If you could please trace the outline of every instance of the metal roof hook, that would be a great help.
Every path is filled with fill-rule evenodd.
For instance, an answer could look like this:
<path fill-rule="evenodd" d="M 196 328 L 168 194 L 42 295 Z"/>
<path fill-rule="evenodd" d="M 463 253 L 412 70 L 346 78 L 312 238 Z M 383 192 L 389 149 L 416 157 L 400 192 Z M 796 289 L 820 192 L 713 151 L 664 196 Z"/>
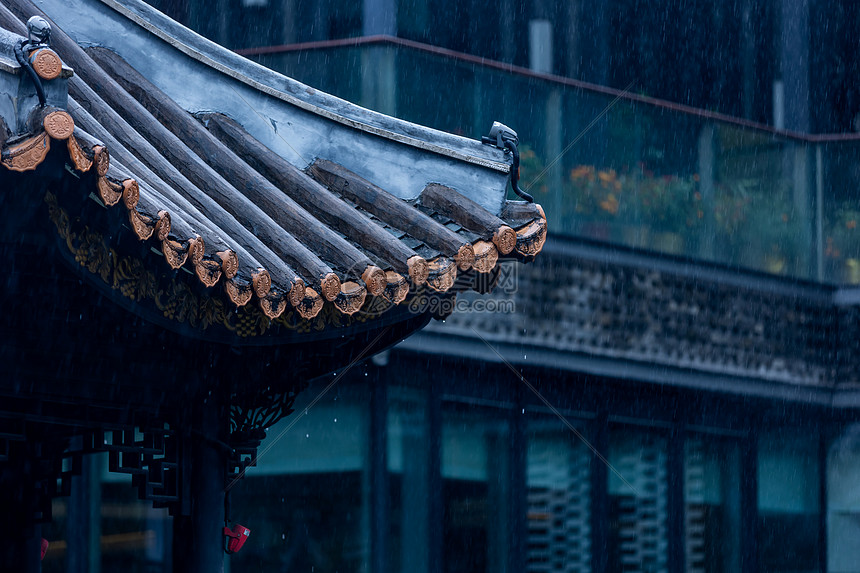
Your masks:
<path fill-rule="evenodd" d="M 518 143 L 518 135 L 514 130 L 499 122 L 494 121 L 488 136 L 482 137 L 482 143 L 494 145 L 501 149 L 505 149 L 505 142 L 509 140 L 513 141 L 516 146 Z"/>
<path fill-rule="evenodd" d="M 14 47 L 14 55 L 19 65 L 30 77 L 34 84 L 41 108 L 46 107 L 46 99 L 44 89 L 41 80 L 30 61 L 30 55 L 38 49 L 49 47 L 51 34 L 51 25 L 45 18 L 36 15 L 28 19 L 27 28 L 28 38 L 17 41 Z"/>
<path fill-rule="evenodd" d="M 520 161 L 518 147 L 518 135 L 514 130 L 499 122 L 493 122 L 489 135 L 483 136 L 481 140 L 483 144 L 493 145 L 512 154 L 513 160 L 510 171 L 511 183 L 512 188 L 516 195 L 528 202 L 533 203 L 534 199 L 531 195 L 520 189 L 518 185 L 519 175 L 519 167 Z"/>
<path fill-rule="evenodd" d="M 32 51 L 37 48 L 45 47 L 49 47 L 51 35 L 51 27 L 48 21 L 43 17 L 36 15 L 27 20 L 28 42 L 28 50 Z"/>
<path fill-rule="evenodd" d="M 39 77 L 29 60 L 29 52 L 28 48 L 29 44 L 27 40 L 21 39 L 16 42 L 14 49 L 14 55 L 21 69 L 26 72 L 33 82 L 39 102 L 39 106 L 43 109 L 46 105 L 46 98 L 43 86 Z M 25 49 L 28 52 L 25 54 Z"/>

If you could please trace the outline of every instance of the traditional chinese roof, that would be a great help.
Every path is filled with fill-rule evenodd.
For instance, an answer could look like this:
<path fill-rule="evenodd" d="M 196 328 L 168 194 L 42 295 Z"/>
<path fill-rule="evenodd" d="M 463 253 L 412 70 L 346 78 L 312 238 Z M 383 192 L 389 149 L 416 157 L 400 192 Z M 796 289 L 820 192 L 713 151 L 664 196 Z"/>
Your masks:
<path fill-rule="evenodd" d="M 305 87 L 306 100 L 296 82 L 242 62 L 137 1 L 78 0 L 79 7 L 67 7 L 68 22 L 50 10 L 51 2 L 39 5 L 53 15 L 51 44 L 30 53 L 32 67 L 40 77 L 47 100 L 40 106 L 25 69 L 9 55 L 18 38 L 13 35 L 0 36 L 0 75 L 20 102 L 14 112 L 0 108 L 3 167 L 13 171 L 38 172 L 53 149 L 62 148 L 69 176 L 78 179 L 71 196 L 50 190 L 44 195 L 50 217 L 68 251 L 91 276 L 132 301 L 151 304 L 167 318 L 201 324 L 231 323 L 231 309 L 258 308 L 266 325 L 278 321 L 294 329 L 322 314 L 344 321 L 359 313 L 375 319 L 423 294 L 442 295 L 487 282 L 502 258 L 530 259 L 540 251 L 546 238 L 546 217 L 538 204 L 504 200 L 510 157 L 504 150 L 381 116 Z M 212 77 L 252 90 L 276 111 L 236 113 L 233 101 L 219 98 Z M 13 0 L 0 7 L 0 25 L 18 34 L 27 33 L 22 21 L 41 11 L 26 0 Z M 191 100 L 212 94 L 211 105 L 188 104 L 174 77 L 164 81 L 165 69 L 183 75 Z M 162 57 L 159 74 L 133 61 L 149 48 L 171 55 L 144 53 L 145 58 Z M 293 108 L 297 109 L 295 138 L 277 122 Z M 103 19 L 105 43 L 91 37 L 98 10 L 111 16 Z M 118 40 L 110 26 L 117 21 L 135 30 Z M 266 328 L 233 325 L 240 334 L 259 333 Z M 79 36 L 75 40 L 63 31 L 66 24 Z"/>

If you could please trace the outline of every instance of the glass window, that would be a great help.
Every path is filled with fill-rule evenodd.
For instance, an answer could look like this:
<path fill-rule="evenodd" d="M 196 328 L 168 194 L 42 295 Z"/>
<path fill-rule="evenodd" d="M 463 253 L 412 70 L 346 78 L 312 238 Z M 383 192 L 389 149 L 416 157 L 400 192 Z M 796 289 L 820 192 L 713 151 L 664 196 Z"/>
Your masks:
<path fill-rule="evenodd" d="M 759 569 L 764 572 L 810 572 L 819 570 L 819 503 L 818 436 L 813 432 L 798 432 L 781 429 L 767 432 L 759 439 L 758 472 L 758 539 Z"/>
<path fill-rule="evenodd" d="M 259 451 L 260 457 L 257 467 L 251 468 L 231 491 L 231 518 L 240 523 L 252 522 L 252 540 L 231 558 L 232 571 L 276 571 L 355 572 L 367 570 L 370 550 L 369 528 L 369 393 L 363 384 L 351 384 L 345 378 L 305 414 L 303 407 L 322 391 L 322 384 L 312 385 L 299 396 L 295 412 L 273 426 Z"/>
<path fill-rule="evenodd" d="M 48 550 L 42 563 L 42 570 L 46 573 L 69 571 L 122 571 L 126 573 L 152 573 L 171 570 L 172 521 L 166 509 L 155 509 L 150 501 L 140 500 L 138 488 L 132 484 L 132 475 L 108 471 L 108 453 L 86 454 L 82 461 L 82 474 L 72 478 L 72 488 L 69 496 L 55 499 L 52 506 L 53 521 L 42 526 L 42 536 L 49 541 Z"/>
<path fill-rule="evenodd" d="M 430 506 L 433 497 L 430 489 L 434 487 L 431 477 L 431 444 L 428 405 L 428 390 L 419 388 L 389 387 L 387 434 L 387 457 L 390 493 L 390 526 L 391 534 L 388 539 L 390 571 L 406 573 L 426 573 L 430 566 L 429 544 L 430 540 Z"/>
<path fill-rule="evenodd" d="M 618 474 L 612 471 L 608 472 L 609 512 L 609 571 L 630 573 L 635 572 L 659 573 L 667 570 L 667 440 L 660 435 L 640 428 L 630 427 L 621 427 L 611 430 L 608 460 Z"/>
<path fill-rule="evenodd" d="M 686 571 L 690 573 L 732 573 L 741 570 L 740 534 L 741 530 L 740 475 L 740 455 L 737 443 L 708 436 L 691 436 L 685 441 L 684 458 L 684 511 Z"/>
<path fill-rule="evenodd" d="M 589 572 L 591 568 L 590 462 L 591 452 L 574 434 L 562 426 L 558 419 L 529 422 L 528 434 L 526 482 L 527 486 L 527 572 Z"/>
<path fill-rule="evenodd" d="M 860 424 L 852 424 L 830 445 L 827 462 L 827 522 L 828 542 L 827 549 L 828 573 L 857 573 L 860 569 L 860 484 L 860 428 Z"/>
<path fill-rule="evenodd" d="M 508 570 L 509 557 L 510 503 L 510 435 L 508 423 L 490 413 L 481 413 L 472 409 L 468 412 L 449 411 L 443 412 L 442 435 L 442 469 L 444 506 L 443 513 L 443 555 L 444 571 L 451 573 L 499 572 Z"/>

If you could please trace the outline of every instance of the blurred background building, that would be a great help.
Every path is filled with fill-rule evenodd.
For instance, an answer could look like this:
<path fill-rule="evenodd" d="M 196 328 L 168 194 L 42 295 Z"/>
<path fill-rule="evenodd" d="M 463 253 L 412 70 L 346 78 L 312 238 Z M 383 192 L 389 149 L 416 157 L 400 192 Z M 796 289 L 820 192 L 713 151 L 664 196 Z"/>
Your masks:
<path fill-rule="evenodd" d="M 858 344 L 860 309 L 860 159 L 858 74 L 860 5 L 848 0 L 610 1 L 431 0 L 151 0 L 152 5 L 204 35 L 318 89 L 414 122 L 479 139 L 496 119 L 518 130 L 523 158 L 521 182 L 548 209 L 550 236 L 541 261 L 510 271 L 488 303 L 461 296 L 453 314 L 342 379 L 320 402 L 273 427 L 261 462 L 233 492 L 233 514 L 254 531 L 250 542 L 231 562 L 234 571 L 513 572 L 860 572 L 860 386 Z M 133 500 L 133 491 L 109 478 L 101 483 L 102 570 L 163 571 L 170 553 L 167 517 Z M 63 570 L 62 553 L 49 553 L 44 570 Z M 328 381 L 320 381 L 303 395 L 309 403 Z M 59 500 L 56 516 L 76 502 Z"/>
<path fill-rule="evenodd" d="M 632 92 L 801 132 L 824 133 L 856 131 L 855 117 L 860 111 L 857 86 L 859 6 L 849 0 L 733 0 L 726 2 L 668 0 L 609 0 L 604 2 L 500 0 L 496 2 L 440 0 L 367 0 L 350 4 L 328 0 L 216 0 L 204 3 L 193 0 L 153 0 L 152 5 L 232 50 L 378 35 L 394 36 L 560 76 L 622 89 L 633 83 Z"/>

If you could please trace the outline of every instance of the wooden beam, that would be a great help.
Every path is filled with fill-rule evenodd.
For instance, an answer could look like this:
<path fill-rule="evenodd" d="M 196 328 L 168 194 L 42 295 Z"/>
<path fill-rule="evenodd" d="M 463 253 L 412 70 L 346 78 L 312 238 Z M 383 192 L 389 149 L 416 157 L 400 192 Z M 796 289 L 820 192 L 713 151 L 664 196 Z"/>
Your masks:
<path fill-rule="evenodd" d="M 333 302 L 336 308 L 345 314 L 352 315 L 360 309 L 366 298 L 367 290 L 357 283 L 352 281 L 348 281 L 343 283 L 341 291 Z"/>
<path fill-rule="evenodd" d="M 453 260 L 443 257 L 439 257 L 430 261 L 430 272 L 427 283 L 432 289 L 441 292 L 448 291 L 453 285 L 457 276 L 457 267 Z"/>
<path fill-rule="evenodd" d="M 138 183 L 143 188 L 145 196 L 151 197 L 160 208 L 172 214 L 171 234 L 161 242 L 162 250 L 172 267 L 177 261 L 178 244 L 184 246 L 187 253 L 187 260 L 200 280 L 210 286 L 215 273 L 213 262 L 220 262 L 225 281 L 225 289 L 230 300 L 237 306 L 242 306 L 249 301 L 254 276 L 266 273 L 256 259 L 243 248 L 222 238 L 223 233 L 146 166 L 131 154 L 85 110 L 74 99 L 69 100 L 69 109 L 82 125 L 96 135 L 92 135 L 78 126 L 73 136 L 84 158 L 95 155 L 93 149 L 98 148 L 105 150 L 103 160 L 111 166 L 119 162 L 108 160 L 107 147 L 113 150 L 115 155 L 130 162 L 135 168 L 130 169 L 120 164 Z M 129 216 L 133 229 L 146 224 L 146 220 L 130 210 Z M 270 289 L 260 289 L 259 296 L 266 296 Z M 260 284 L 270 285 L 270 280 Z"/>
<path fill-rule="evenodd" d="M 152 197 L 156 205 L 163 208 L 158 214 L 160 218 L 154 222 L 151 213 L 142 214 L 123 196 L 129 211 L 129 223 L 141 239 L 148 238 L 145 234 L 148 228 L 164 220 L 164 216 L 173 212 L 168 237 L 161 238 L 161 249 L 170 267 L 177 268 L 187 261 L 203 284 L 211 287 L 219 274 L 218 263 L 225 279 L 224 288 L 228 298 L 238 307 L 248 303 L 255 289 L 259 297 L 267 296 L 272 285 L 269 274 L 256 260 L 241 247 L 230 245 L 220 238 L 221 230 L 213 227 L 189 204 L 187 209 L 179 208 L 161 193 L 165 190 L 173 199 L 182 200 L 162 180 L 126 150 L 74 100 L 70 100 L 70 106 L 83 123 L 98 133 L 118 154 L 130 160 L 149 179 L 150 183 L 133 174 L 134 179 L 139 181 L 138 186 L 143 188 L 145 197 Z M 101 164 L 108 162 L 106 148 L 102 142 L 83 131 L 79 127 L 70 139 L 70 149 L 74 150 L 75 162 L 80 170 L 88 170 L 87 157 L 95 157 L 93 149 L 105 151 L 100 154 Z M 209 253 L 201 234 L 205 234 L 210 244 Z"/>
<path fill-rule="evenodd" d="M 455 260 L 460 270 L 465 271 L 471 267 L 475 256 L 472 245 L 456 233 L 447 228 L 404 201 L 340 165 L 325 159 L 318 159 L 308 167 L 307 173 L 321 184 L 353 202 L 382 221 L 405 232 L 446 256 Z"/>
<path fill-rule="evenodd" d="M 185 142 L 204 164 L 222 176 L 225 180 L 234 182 L 244 201 L 229 196 L 217 187 L 220 181 L 204 170 L 189 170 L 190 178 L 199 185 L 207 185 L 214 198 L 223 202 L 225 207 L 247 203 L 264 212 L 285 231 L 306 240 L 308 245 L 296 244 L 288 255 L 294 257 L 293 264 L 305 270 L 320 285 L 324 279 L 332 280 L 331 269 L 321 261 L 319 256 L 331 262 L 348 278 L 361 278 L 372 294 L 381 294 L 385 284 L 384 273 L 369 260 L 367 256 L 311 215 L 296 202 L 251 168 L 210 133 L 189 114 L 113 52 L 100 48 L 90 48 L 89 53 L 117 83 L 177 138 Z M 140 114 L 120 98 L 116 98 L 120 112 L 133 113 L 136 118 Z M 82 72 L 80 63 L 72 59 L 79 71 L 99 79 L 99 74 L 85 66 Z M 163 134 L 145 125 L 152 135 L 165 142 Z M 302 253 L 299 245 L 307 252 Z"/>
<path fill-rule="evenodd" d="M 522 201 L 507 201 L 501 213 L 501 218 L 513 227 L 519 227 L 527 224 L 538 218 L 546 219 L 543 209 L 539 204 Z"/>
<path fill-rule="evenodd" d="M 277 291 L 288 294 L 291 301 L 299 302 L 303 296 L 304 283 L 295 272 L 256 236 L 235 221 L 230 215 L 214 202 L 194 205 L 187 197 L 204 195 L 109 106 L 88 86 L 76 78 L 71 79 L 80 98 L 86 100 L 87 106 L 80 105 L 78 98 L 70 99 L 70 108 L 76 121 L 97 137 L 112 146 L 128 166 L 139 172 L 165 197 L 169 198 L 182 212 L 194 214 L 195 222 L 205 221 L 218 232 L 205 233 L 206 228 L 201 228 L 201 235 L 211 242 L 217 237 L 231 244 L 231 249 L 238 254 L 240 274 L 245 269 L 243 279 L 251 280 L 256 294 L 260 297 L 267 296 L 272 284 Z M 227 288 L 228 292 L 242 291 L 242 285 Z M 124 139 L 123 143 L 113 137 L 112 133 L 120 134 Z M 139 157 L 128 151 L 126 145 L 131 146 Z M 92 110 L 98 113 L 98 118 L 91 115 Z M 163 181 L 171 181 L 169 186 Z"/>
<path fill-rule="evenodd" d="M 205 126 L 223 143 L 246 162 L 313 215 L 390 264 L 396 272 L 408 274 L 416 285 L 423 284 L 427 278 L 428 270 L 426 261 L 365 214 L 358 211 L 290 163 L 264 146 L 233 120 L 221 114 L 207 114 L 201 117 Z"/>
<path fill-rule="evenodd" d="M 455 190 L 432 182 L 422 192 L 420 199 L 422 205 L 447 217 L 466 229 L 478 234 L 484 239 L 492 240 L 499 252 L 503 255 L 509 254 L 516 245 L 516 232 L 500 218 L 494 215 L 470 199 L 462 195 Z"/>
<path fill-rule="evenodd" d="M 86 102 L 85 107 L 113 132 L 133 143 L 130 147 L 155 171 L 164 179 L 174 180 L 171 176 L 178 172 L 165 159 L 92 90 L 77 75 L 70 80 L 70 91 Z M 226 227 L 231 234 L 236 233 L 244 244 L 253 245 L 254 254 L 267 265 L 269 272 L 278 272 L 280 280 L 289 276 L 294 280 L 285 280 L 278 287 L 289 296 L 291 303 L 298 303 L 304 296 L 304 282 L 299 276 L 252 233 L 238 224 L 225 210 L 212 209 L 217 203 L 203 193 L 205 199 L 194 194 L 195 189 L 189 189 L 184 185 L 176 185 L 189 197 L 202 202 L 209 219 L 222 228 Z M 135 127 L 152 126 L 158 123 L 150 119 L 143 108 L 133 109 L 136 102 L 100 70 L 97 66 L 54 22 L 52 36 L 54 45 L 75 68 L 78 73 L 88 76 L 98 87 L 119 108 L 138 112 L 129 115 L 135 122 Z M 22 0 L 12 0 L 5 3 L 18 18 L 25 19 L 30 17 L 34 12 L 46 18 L 47 16 L 30 3 Z M 183 165 L 194 155 L 175 139 L 163 141 L 165 151 L 175 150 L 170 155 L 172 160 Z M 255 230 L 262 235 L 274 233 L 267 221 L 257 223 Z M 10 11 L 0 5 L 0 23 L 9 19 Z M 218 181 L 221 191 L 232 188 L 225 182 Z M 19 19 L 16 23 L 19 29 L 21 25 Z M 117 104 L 127 104 L 128 108 Z M 200 167 L 195 161 L 194 166 Z"/>
<path fill-rule="evenodd" d="M 547 220 L 543 209 L 539 204 L 522 201 L 508 201 L 502 212 L 502 218 L 516 228 L 517 235 L 516 252 L 526 257 L 533 257 L 542 250 L 547 234 Z"/>
<path fill-rule="evenodd" d="M 117 161 L 113 160 L 109 165 L 105 176 L 98 177 L 98 186 L 101 199 L 107 206 L 117 204 L 121 197 L 128 212 L 130 226 L 140 240 L 154 239 L 159 242 L 166 261 L 171 268 L 178 269 L 189 260 L 199 280 L 207 287 L 213 287 L 224 273 L 225 278 L 232 279 L 236 276 L 238 267 L 236 254 L 231 251 L 220 252 L 217 260 L 203 258 L 204 243 L 202 239 L 185 221 L 180 210 L 174 209 L 172 216 L 168 210 L 164 209 L 166 201 L 153 189 L 143 182 L 145 192 L 141 196 L 136 177 Z M 85 140 L 91 138 L 84 131 L 77 130 L 78 137 Z M 250 276 L 246 285 L 250 286 Z M 241 298 L 233 302 L 242 302 Z"/>
<path fill-rule="evenodd" d="M 516 252 L 525 257 L 532 257 L 538 254 L 542 249 L 545 243 L 547 235 L 547 226 L 546 219 L 539 218 L 517 229 Z"/>
<path fill-rule="evenodd" d="M 340 290 L 340 278 L 317 255 L 283 229 L 257 206 L 241 194 L 173 134 L 154 119 L 118 85 L 113 86 L 129 99 L 127 105 L 139 107 L 139 114 L 131 118 L 141 120 L 141 114 L 152 120 L 145 122 L 146 127 L 144 133 L 154 141 L 163 136 L 173 142 L 174 162 L 179 161 L 184 166 L 183 173 L 192 179 L 192 187 L 197 190 L 197 195 L 187 196 L 198 209 L 208 201 L 216 203 L 238 219 L 248 229 L 266 239 L 267 245 L 292 268 L 302 271 L 309 280 L 317 284 L 320 290 L 328 300 L 332 300 Z M 214 199 L 200 189 L 215 191 Z M 104 75 L 103 71 L 90 61 L 96 68 L 96 76 Z M 300 297 L 290 301 L 296 304 L 300 301 Z M 108 76 L 104 82 L 113 82 Z"/>
<path fill-rule="evenodd" d="M 70 99 L 69 105 L 75 116 L 98 136 L 94 136 L 78 127 L 74 134 L 76 146 L 80 151 L 75 153 L 84 157 L 94 157 L 93 150 L 97 147 L 104 148 L 106 154 L 108 147 L 123 161 L 129 161 L 134 168 L 128 168 L 119 163 L 138 183 L 151 196 L 165 209 L 172 213 L 178 222 L 176 239 L 189 241 L 196 237 L 198 245 L 195 250 L 200 251 L 199 257 L 191 257 L 193 265 L 201 257 L 217 258 L 237 267 L 237 271 L 244 267 L 249 278 L 260 266 L 253 257 L 242 249 L 222 239 L 223 232 L 208 221 L 189 203 L 178 206 L 184 200 L 147 167 L 131 154 L 74 100 Z M 229 261 L 231 252 L 235 258 L 237 249 L 241 252 L 244 263 Z M 224 268 L 225 275 L 228 279 L 235 276 L 229 268 Z M 207 239 L 205 247 L 201 235 L 205 235 Z M 126 207 L 131 210 L 132 206 L 126 200 Z M 182 225 L 187 221 L 187 228 Z"/>
<path fill-rule="evenodd" d="M 475 256 L 475 261 L 473 265 L 473 269 L 481 273 L 487 273 L 491 271 L 497 263 L 499 255 L 498 251 L 493 243 L 481 240 L 475 242 L 474 246 Z"/>
<path fill-rule="evenodd" d="M 273 277 L 277 291 L 288 295 L 291 303 L 295 304 L 303 298 L 304 281 L 284 260 L 284 254 L 299 243 L 266 217 L 248 201 L 244 206 L 245 212 L 241 212 L 242 205 L 230 205 L 234 212 L 228 212 L 225 208 L 191 183 L 184 177 L 177 177 L 189 171 L 177 171 L 171 162 L 185 165 L 181 153 L 170 162 L 158 152 L 168 147 L 182 147 L 182 143 L 176 140 L 157 150 L 126 123 L 90 88 L 77 77 L 72 77 L 70 86 L 79 103 L 86 101 L 83 105 L 108 131 L 125 139 L 125 143 L 162 179 L 171 181 L 172 185 L 164 190 L 173 189 L 214 225 L 243 244 Z M 243 197 L 224 181 L 215 182 L 224 198 Z M 237 213 L 241 213 L 239 221 L 233 216 Z M 184 156 L 193 156 L 187 149 Z M 260 220 L 253 215 L 261 215 Z M 150 123 L 158 124 L 152 119 Z M 221 178 L 213 172 L 213 176 Z"/>

